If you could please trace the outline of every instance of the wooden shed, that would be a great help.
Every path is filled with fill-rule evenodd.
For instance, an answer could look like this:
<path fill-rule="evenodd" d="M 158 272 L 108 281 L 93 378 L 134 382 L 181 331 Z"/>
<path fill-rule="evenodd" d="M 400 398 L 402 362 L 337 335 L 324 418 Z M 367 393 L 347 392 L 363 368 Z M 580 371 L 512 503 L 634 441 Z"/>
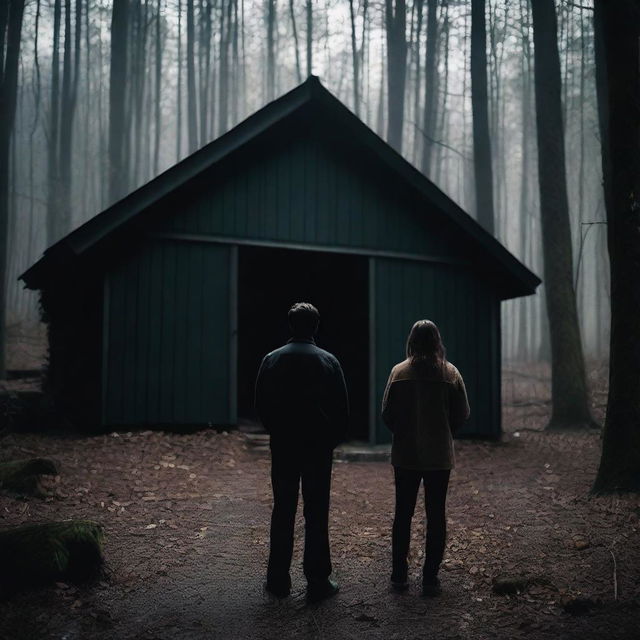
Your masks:
<path fill-rule="evenodd" d="M 95 217 L 47 249 L 41 259 L 20 276 L 28 288 L 40 290 L 43 318 L 49 328 L 49 360 L 45 388 L 63 413 L 87 429 L 130 426 L 233 425 L 253 415 L 253 384 L 261 357 L 287 339 L 286 312 L 293 301 L 313 301 L 322 317 L 318 343 L 335 354 L 343 364 L 352 403 L 351 437 L 380 444 L 390 439 L 378 416 L 381 397 L 391 365 L 403 359 L 405 338 L 414 320 L 427 317 L 439 324 L 452 362 L 457 365 L 466 380 L 472 413 L 464 434 L 496 438 L 500 433 L 501 328 L 500 301 L 534 293 L 540 280 L 440 190 L 365 125 L 312 76 L 307 81 Z"/>

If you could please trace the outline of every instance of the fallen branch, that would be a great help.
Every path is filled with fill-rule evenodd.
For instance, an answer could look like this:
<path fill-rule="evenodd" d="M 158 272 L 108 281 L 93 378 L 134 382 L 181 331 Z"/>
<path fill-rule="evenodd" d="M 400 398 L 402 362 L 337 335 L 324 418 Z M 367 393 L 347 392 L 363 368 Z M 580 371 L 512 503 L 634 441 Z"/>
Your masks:
<path fill-rule="evenodd" d="M 614 600 L 618 601 L 618 594 L 617 571 L 617 564 L 615 556 L 612 549 L 608 549 L 611 555 L 613 560 L 613 571 L 614 593 Z"/>

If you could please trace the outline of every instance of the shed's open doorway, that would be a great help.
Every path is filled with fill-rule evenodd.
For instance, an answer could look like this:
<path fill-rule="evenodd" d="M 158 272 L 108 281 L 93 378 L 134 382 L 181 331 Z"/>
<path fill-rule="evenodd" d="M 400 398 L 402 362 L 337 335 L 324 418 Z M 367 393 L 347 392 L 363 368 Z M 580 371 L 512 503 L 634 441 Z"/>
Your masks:
<path fill-rule="evenodd" d="M 256 374 L 262 358 L 268 352 L 284 344 L 289 337 L 287 312 L 294 302 L 309 301 L 318 308 L 321 320 L 316 341 L 318 345 L 334 354 L 342 365 L 349 393 L 351 413 L 349 440 L 368 441 L 369 360 L 368 265 L 366 257 L 323 252 L 244 246 L 239 247 L 238 309 L 238 418 L 254 420 L 253 397 Z"/>

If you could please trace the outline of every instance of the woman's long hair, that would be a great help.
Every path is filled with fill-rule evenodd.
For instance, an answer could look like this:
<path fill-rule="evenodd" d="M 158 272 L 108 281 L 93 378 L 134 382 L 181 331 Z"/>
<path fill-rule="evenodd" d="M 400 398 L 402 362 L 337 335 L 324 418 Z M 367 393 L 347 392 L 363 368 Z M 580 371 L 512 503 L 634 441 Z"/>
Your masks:
<path fill-rule="evenodd" d="M 446 352 L 438 327 L 430 320 L 423 319 L 415 322 L 408 336 L 406 347 L 406 354 L 412 365 L 419 367 L 425 373 L 443 373 L 446 360 Z"/>

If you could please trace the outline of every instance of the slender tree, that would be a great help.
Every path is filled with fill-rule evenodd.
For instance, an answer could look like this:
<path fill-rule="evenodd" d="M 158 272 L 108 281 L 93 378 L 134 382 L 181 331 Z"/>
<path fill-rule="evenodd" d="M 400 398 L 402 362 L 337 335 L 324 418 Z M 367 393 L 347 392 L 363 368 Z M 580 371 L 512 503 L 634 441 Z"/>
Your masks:
<path fill-rule="evenodd" d="M 585 368 L 577 314 L 573 275 L 572 244 L 567 191 L 561 97 L 561 80 L 557 36 L 557 22 L 554 0 L 535 0 L 532 4 L 535 73 L 534 78 L 538 148 L 538 161 L 546 301 L 551 343 L 552 390 L 552 413 L 548 428 L 578 428 L 593 425 L 588 407 Z"/>
<path fill-rule="evenodd" d="M 438 0 L 427 0 L 426 52 L 425 57 L 425 99 L 423 119 L 422 172 L 431 177 L 432 166 L 433 148 L 435 142 L 438 99 L 437 101 L 438 87 L 438 21 L 437 14 Z"/>
<path fill-rule="evenodd" d="M 267 33 L 266 44 L 267 42 L 267 63 L 266 67 L 267 87 L 267 100 L 272 101 L 275 96 L 275 39 L 276 17 L 276 0 L 268 0 L 267 5 L 266 27 Z"/>
<path fill-rule="evenodd" d="M 302 82 L 302 75 L 300 58 L 299 41 L 294 6 L 294 0 L 289 0 L 289 14 L 291 22 L 294 41 L 294 48 L 296 68 L 296 76 L 298 84 Z"/>
<path fill-rule="evenodd" d="M 520 0 L 520 33 L 522 45 L 522 50 L 520 58 L 522 87 L 521 104 L 521 162 L 519 204 L 520 243 L 521 258 L 526 260 L 531 246 L 532 229 L 530 208 L 531 204 L 530 192 L 531 186 L 530 178 L 531 150 L 531 56 L 529 32 L 529 19 L 527 3 Z M 519 300 L 519 318 L 517 356 L 524 361 L 528 355 L 527 327 L 532 321 L 531 302 L 527 296 Z"/>
<path fill-rule="evenodd" d="M 399 152 L 402 152 L 402 144 L 404 116 L 407 47 L 406 36 L 406 0 L 385 0 L 385 24 L 387 44 L 388 66 L 388 97 L 387 142 Z"/>
<path fill-rule="evenodd" d="M 176 93 L 176 162 L 180 161 L 182 154 L 182 140 L 183 116 L 182 87 L 183 83 L 182 78 L 183 74 L 182 69 L 182 0 L 177 0 L 177 41 L 176 62 L 177 70 Z"/>
<path fill-rule="evenodd" d="M 161 104 L 162 82 L 162 75 L 163 53 L 164 45 L 161 26 L 162 26 L 162 15 L 161 0 L 157 0 L 155 22 L 155 65 L 154 86 L 155 90 L 154 107 L 154 142 L 153 165 L 153 176 L 157 175 L 159 172 L 160 136 L 162 127 L 162 113 Z"/>
<path fill-rule="evenodd" d="M 109 114 L 109 197 L 112 202 L 125 195 L 128 189 L 128 164 L 126 135 L 127 131 L 125 109 L 127 93 L 127 81 L 129 38 L 129 0 L 113 0 L 111 27 L 111 50 Z"/>
<path fill-rule="evenodd" d="M 307 76 L 311 75 L 313 71 L 313 11 L 312 0 L 307 0 L 306 5 L 306 21 L 307 25 L 306 34 L 306 52 L 307 72 Z"/>
<path fill-rule="evenodd" d="M 472 16 L 471 37 L 471 56 L 470 60 L 472 91 L 473 134 L 475 188 L 476 202 L 476 219 L 489 233 L 494 233 L 493 177 L 491 144 L 489 128 L 487 79 L 486 31 L 485 8 L 485 0 L 472 0 L 471 5 Z"/>
<path fill-rule="evenodd" d="M 603 173 L 607 219 L 607 235 L 610 264 L 611 302 L 611 322 L 609 391 L 600 465 L 593 489 L 597 493 L 628 491 L 640 492 L 640 347 L 640 162 L 640 3 L 635 0 L 620 0 L 614 3 L 596 0 L 595 9 L 597 88 L 601 132 Z"/>
<path fill-rule="evenodd" d="M 193 153 L 198 147 L 197 99 L 196 92 L 195 69 L 195 19 L 194 0 L 187 0 L 187 31 L 186 54 L 187 80 L 187 121 L 189 153 Z"/>
<path fill-rule="evenodd" d="M 354 6 L 353 0 L 349 0 L 350 15 L 351 37 L 352 64 L 353 74 L 353 88 L 354 110 L 355 114 L 359 116 L 360 114 L 360 68 L 356 34 L 356 23 L 355 18 L 356 14 Z"/>
<path fill-rule="evenodd" d="M 47 170 L 48 184 L 47 209 L 47 244 L 50 245 L 58 239 L 57 228 L 57 221 L 60 184 L 59 166 L 58 159 L 60 130 L 60 56 L 59 52 L 60 42 L 62 4 L 61 0 L 54 0 L 53 11 L 53 32 L 50 97 Z"/>
<path fill-rule="evenodd" d="M 25 4 L 25 0 L 10 0 L 0 4 L 0 115 L 0 187 L 0 379 L 6 378 L 6 285 L 8 260 L 9 198 L 9 175 L 10 149 L 17 102 L 20 43 Z"/>

